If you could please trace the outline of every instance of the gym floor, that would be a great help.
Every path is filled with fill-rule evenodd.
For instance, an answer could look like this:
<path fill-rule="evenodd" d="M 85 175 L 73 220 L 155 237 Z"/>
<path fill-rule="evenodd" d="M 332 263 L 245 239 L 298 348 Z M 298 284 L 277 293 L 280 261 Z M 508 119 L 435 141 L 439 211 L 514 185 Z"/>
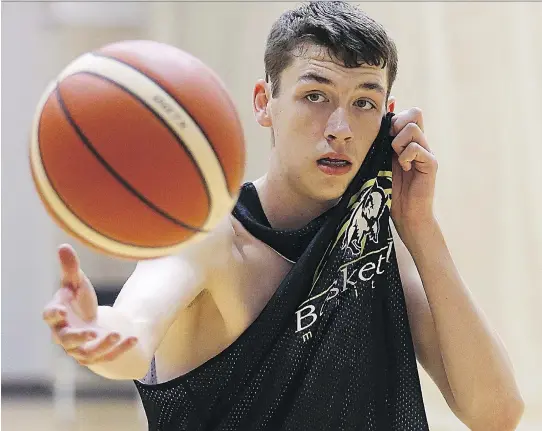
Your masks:
<path fill-rule="evenodd" d="M 143 431 L 147 429 L 145 419 L 139 408 L 137 401 L 117 400 L 85 400 L 76 402 L 74 417 L 62 418 L 56 414 L 52 401 L 48 399 L 21 399 L 2 400 L 1 419 L 1 429 L 7 431 L 28 431 L 32 430 L 47 431 L 99 431 L 103 430 L 128 431 Z"/>
<path fill-rule="evenodd" d="M 147 431 L 146 422 L 137 400 L 80 400 L 76 402 L 74 417 L 61 419 L 56 414 L 53 404 L 51 400 L 29 399 L 21 399 L 2 400 L 1 427 L 3 431 L 25 431 L 29 430 L 50 431 L 100 431 L 104 429 L 118 431 Z M 468 429 L 446 415 L 441 417 L 435 417 L 433 414 L 430 418 L 430 425 L 431 431 L 460 431 Z M 519 431 L 540 431 L 542 427 L 542 412 L 527 410 L 524 419 L 518 428 Z"/>

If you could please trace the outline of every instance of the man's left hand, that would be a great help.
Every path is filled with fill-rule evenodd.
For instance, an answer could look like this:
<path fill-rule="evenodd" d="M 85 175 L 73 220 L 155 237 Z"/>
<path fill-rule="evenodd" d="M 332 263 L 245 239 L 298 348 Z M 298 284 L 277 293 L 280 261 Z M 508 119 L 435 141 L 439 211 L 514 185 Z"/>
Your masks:
<path fill-rule="evenodd" d="M 392 124 L 390 134 L 395 137 L 392 144 L 394 150 L 392 171 L 393 177 L 391 214 L 394 223 L 401 237 L 407 233 L 411 234 L 426 225 L 435 221 L 433 206 L 436 176 L 438 165 L 437 161 L 431 150 L 424 134 L 423 119 L 422 111 L 418 108 L 413 108 L 395 115 L 392 119 Z"/>

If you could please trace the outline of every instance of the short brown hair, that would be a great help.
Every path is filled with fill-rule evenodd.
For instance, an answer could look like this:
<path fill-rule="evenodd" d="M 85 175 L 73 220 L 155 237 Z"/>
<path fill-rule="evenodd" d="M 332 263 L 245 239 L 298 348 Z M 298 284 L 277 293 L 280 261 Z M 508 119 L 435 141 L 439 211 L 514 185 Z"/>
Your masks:
<path fill-rule="evenodd" d="M 327 48 L 330 57 L 342 63 L 346 67 L 358 67 L 363 64 L 374 66 L 388 67 L 388 98 L 397 73 L 398 59 L 396 46 L 383 27 L 355 6 L 343 1 L 314 1 L 283 13 L 272 26 L 267 41 L 264 59 L 266 80 L 271 82 L 271 91 L 273 96 L 277 96 L 280 91 L 280 78 L 282 71 L 292 63 L 294 49 L 298 48 L 306 42 Z"/>

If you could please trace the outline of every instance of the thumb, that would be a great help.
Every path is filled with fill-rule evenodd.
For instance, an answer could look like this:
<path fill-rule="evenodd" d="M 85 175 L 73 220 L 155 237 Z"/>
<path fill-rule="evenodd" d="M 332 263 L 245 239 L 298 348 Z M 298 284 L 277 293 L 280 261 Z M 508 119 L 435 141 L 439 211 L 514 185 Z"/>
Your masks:
<path fill-rule="evenodd" d="M 62 244 L 58 250 L 58 254 L 61 266 L 62 273 L 62 277 L 61 281 L 63 286 L 68 287 L 74 290 L 77 288 L 81 280 L 81 274 L 78 256 L 72 246 L 68 244 Z"/>

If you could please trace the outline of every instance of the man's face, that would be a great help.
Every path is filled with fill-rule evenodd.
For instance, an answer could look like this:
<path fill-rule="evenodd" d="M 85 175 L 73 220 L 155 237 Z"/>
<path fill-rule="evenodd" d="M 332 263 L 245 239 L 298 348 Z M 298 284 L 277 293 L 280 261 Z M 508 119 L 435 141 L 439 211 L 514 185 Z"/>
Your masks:
<path fill-rule="evenodd" d="M 380 128 L 382 118 L 388 108 L 386 99 L 387 81 L 387 70 L 379 67 L 363 66 L 356 68 L 347 68 L 332 61 L 325 49 L 311 45 L 302 50 L 302 56 L 295 56 L 292 64 L 283 71 L 280 80 L 280 90 L 278 96 L 269 99 L 267 109 L 274 136 L 274 146 L 272 150 L 272 163 L 280 175 L 295 191 L 312 199 L 325 201 L 339 198 L 344 192 L 361 165 Z"/>

